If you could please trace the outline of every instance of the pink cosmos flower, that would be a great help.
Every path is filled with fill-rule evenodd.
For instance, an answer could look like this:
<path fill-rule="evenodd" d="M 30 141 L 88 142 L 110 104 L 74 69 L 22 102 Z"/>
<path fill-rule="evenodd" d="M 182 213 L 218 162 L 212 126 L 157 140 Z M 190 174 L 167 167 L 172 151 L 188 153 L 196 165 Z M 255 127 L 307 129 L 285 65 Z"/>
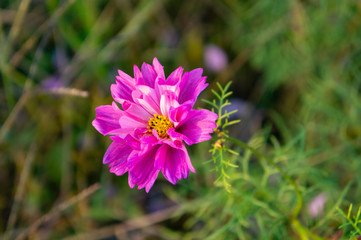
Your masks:
<path fill-rule="evenodd" d="M 166 78 L 161 64 L 154 58 L 152 66 L 144 62 L 141 69 L 134 65 L 134 79 L 119 69 L 116 78 L 116 83 L 111 85 L 112 98 L 116 101 L 109 105 L 100 106 L 96 108 L 96 117 L 92 124 L 102 135 L 111 135 L 112 143 L 104 155 L 103 164 L 109 164 L 110 172 L 118 175 L 129 174 L 129 185 L 132 189 L 137 183 L 139 189 L 144 188 L 148 193 L 153 185 L 160 170 L 169 182 L 176 184 L 177 180 L 188 177 L 189 171 L 195 172 L 191 162 L 184 143 L 190 145 L 211 139 L 210 134 L 216 126 L 215 121 L 218 117 L 216 113 L 206 110 L 198 110 L 192 109 L 198 96 L 207 86 L 206 77 L 202 77 L 203 70 L 199 68 L 183 74 L 183 68 L 179 67 Z M 119 109 L 117 102 L 121 105 Z"/>

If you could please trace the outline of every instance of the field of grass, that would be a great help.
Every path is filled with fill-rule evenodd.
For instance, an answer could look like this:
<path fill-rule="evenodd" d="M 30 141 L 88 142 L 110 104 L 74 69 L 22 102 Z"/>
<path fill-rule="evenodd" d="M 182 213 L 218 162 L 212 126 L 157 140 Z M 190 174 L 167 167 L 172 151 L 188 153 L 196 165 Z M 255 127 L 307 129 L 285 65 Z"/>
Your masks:
<path fill-rule="evenodd" d="M 0 0 L 0 239 L 266 239 L 361 239 L 361 0 L 296 0 L 284 1 L 262 0 L 179 1 L 161 0 Z M 200 96 L 195 107 L 215 110 L 226 101 L 230 102 L 219 114 L 225 116 L 212 140 L 187 147 L 196 172 L 173 185 L 160 175 L 149 193 L 128 187 L 128 175 L 116 176 L 101 161 L 111 141 L 97 132 L 91 124 L 97 106 L 112 104 L 110 89 L 119 68 L 133 77 L 133 65 L 141 66 L 143 62 L 151 63 L 154 57 L 158 58 L 167 76 L 180 65 L 187 71 L 202 67 L 209 86 Z M 219 99 L 214 93 L 225 94 L 228 86 L 232 94 Z M 226 128 L 228 121 L 241 121 Z M 239 112 L 228 115 L 233 109 Z"/>

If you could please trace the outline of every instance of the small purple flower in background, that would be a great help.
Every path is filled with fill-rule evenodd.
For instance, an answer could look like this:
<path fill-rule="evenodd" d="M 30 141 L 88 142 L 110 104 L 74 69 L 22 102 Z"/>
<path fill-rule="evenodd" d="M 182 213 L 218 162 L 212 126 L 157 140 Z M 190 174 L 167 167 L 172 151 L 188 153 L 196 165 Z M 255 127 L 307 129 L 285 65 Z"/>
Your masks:
<path fill-rule="evenodd" d="M 311 200 L 308 207 L 308 211 L 312 218 L 314 218 L 314 219 L 322 215 L 323 215 L 324 208 L 325 204 L 326 203 L 328 198 L 327 194 L 323 193 L 321 193 L 319 194 Z"/>
<path fill-rule="evenodd" d="M 138 189 L 145 188 L 148 193 L 153 185 L 160 170 L 169 182 L 176 184 L 177 180 L 188 177 L 189 171 L 195 172 L 184 143 L 190 145 L 211 139 L 210 134 L 216 126 L 215 121 L 219 115 L 207 110 L 198 110 L 192 109 L 199 94 L 207 87 L 206 78 L 202 76 L 203 70 L 197 69 L 183 73 L 183 68 L 179 67 L 166 79 L 161 65 L 155 57 L 152 66 L 144 62 L 141 69 L 134 65 L 134 79 L 119 69 L 116 84 L 112 84 L 111 89 L 112 96 L 115 101 L 110 105 L 96 107 L 96 118 L 92 124 L 102 135 L 111 135 L 112 143 L 104 155 L 103 164 L 109 164 L 110 171 L 118 175 L 129 174 L 129 185 L 132 189 L 137 183 Z M 119 108 L 117 103 L 121 104 L 122 109 Z"/>
<path fill-rule="evenodd" d="M 208 70 L 212 72 L 219 72 L 225 69 L 228 64 L 228 59 L 226 54 L 224 50 L 216 45 L 212 44 L 205 46 L 204 53 L 204 59 L 205 65 Z"/>
<path fill-rule="evenodd" d="M 63 82 L 59 76 L 54 76 L 50 77 L 41 82 L 41 85 L 44 90 L 52 90 L 64 87 L 64 83 Z"/>

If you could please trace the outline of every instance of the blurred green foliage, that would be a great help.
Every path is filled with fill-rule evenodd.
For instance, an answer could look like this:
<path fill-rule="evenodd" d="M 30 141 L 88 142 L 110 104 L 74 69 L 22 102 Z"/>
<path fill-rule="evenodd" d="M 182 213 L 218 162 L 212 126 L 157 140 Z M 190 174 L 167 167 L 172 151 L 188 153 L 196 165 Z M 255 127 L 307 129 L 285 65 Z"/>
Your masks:
<path fill-rule="evenodd" d="M 361 2 L 357 0 L 299 0 L 283 1 L 261 0 L 182 1 L 150 0 L 137 1 L 123 0 L 49 0 L 45 1 L 17 0 L 1 0 L 0 5 L 0 228 L 5 237 L 14 238 L 26 230 L 31 239 L 53 239 L 85 233 L 87 238 L 196 239 L 348 239 L 351 235 L 350 231 L 337 230 L 340 225 L 345 226 L 348 220 L 336 213 L 338 208 L 347 210 L 350 203 L 359 208 L 361 196 Z M 209 142 L 190 147 L 191 158 L 197 173 L 173 186 L 160 177 L 149 195 L 135 189 L 129 189 L 126 176 L 118 177 L 109 173 L 107 167 L 102 165 L 102 158 L 110 141 L 95 131 L 91 125 L 97 105 L 111 104 L 110 85 L 114 80 L 118 67 L 132 76 L 132 67 L 157 57 L 164 66 L 167 74 L 180 65 L 187 70 L 203 66 L 205 47 L 209 44 L 216 44 L 227 53 L 229 60 L 228 68 L 216 73 L 204 68 L 210 86 L 201 96 L 211 102 L 216 81 L 223 86 L 232 81 L 233 97 L 240 98 L 265 112 L 262 128 L 253 131 L 253 138 L 246 140 L 251 147 L 269 158 L 296 183 L 302 196 L 303 205 L 300 213 L 293 217 L 292 212 L 298 201 L 293 187 L 275 167 L 229 141 L 225 141 L 225 146 L 239 153 L 239 157 L 225 152 L 224 158 L 236 167 L 225 168 L 230 192 L 215 180 L 221 176 L 211 158 Z M 320 192 L 329 196 L 322 212 L 316 218 L 311 216 L 308 206 Z M 68 201 L 94 183 L 100 183 L 100 189 L 74 202 Z M 48 212 L 53 213 L 48 219 L 35 222 Z M 65 202 L 65 209 L 55 208 Z M 205 107 L 200 100 L 198 106 Z"/>

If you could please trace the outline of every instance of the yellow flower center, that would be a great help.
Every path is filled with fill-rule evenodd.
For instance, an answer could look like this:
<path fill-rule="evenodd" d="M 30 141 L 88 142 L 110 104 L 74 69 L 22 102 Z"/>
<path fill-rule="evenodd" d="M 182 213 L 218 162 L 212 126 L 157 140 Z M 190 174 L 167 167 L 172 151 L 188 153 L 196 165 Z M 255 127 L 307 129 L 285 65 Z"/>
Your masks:
<path fill-rule="evenodd" d="M 150 125 L 147 127 L 150 133 L 151 133 L 154 128 L 157 132 L 159 137 L 161 138 L 165 138 L 169 137 L 167 133 L 168 129 L 173 128 L 174 126 L 171 122 L 168 117 L 161 115 L 154 114 L 154 117 L 150 119 L 148 123 Z"/>

